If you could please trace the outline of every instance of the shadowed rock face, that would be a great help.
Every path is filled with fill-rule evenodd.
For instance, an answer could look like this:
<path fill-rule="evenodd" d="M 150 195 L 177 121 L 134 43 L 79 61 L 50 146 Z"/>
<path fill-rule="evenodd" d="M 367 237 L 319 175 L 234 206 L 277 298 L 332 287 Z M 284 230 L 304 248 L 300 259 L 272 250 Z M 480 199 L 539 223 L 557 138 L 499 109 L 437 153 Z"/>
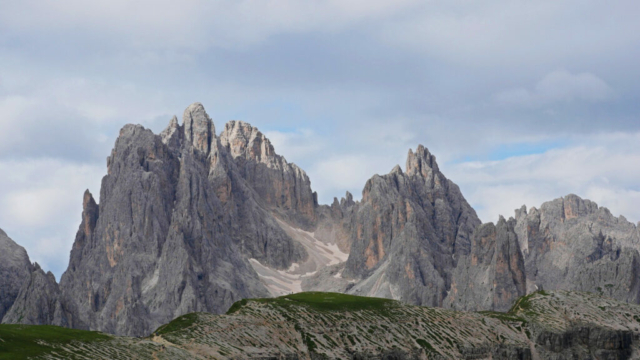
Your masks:
<path fill-rule="evenodd" d="M 32 266 L 25 249 L 17 244 L 11 239 L 7 235 L 4 231 L 0 229 L 0 322 L 2 322 L 5 315 L 9 310 L 16 299 L 25 280 L 32 271 Z"/>
<path fill-rule="evenodd" d="M 526 294 L 526 284 L 524 262 L 523 258 L 514 229 L 516 221 L 511 218 L 508 222 L 502 216 L 497 224 L 490 223 L 481 225 L 473 234 L 471 252 L 466 255 L 461 256 L 457 266 L 452 275 L 453 279 L 452 284 L 444 305 L 455 309 L 476 310 L 491 310 L 504 311 L 508 310 L 517 298 Z"/>

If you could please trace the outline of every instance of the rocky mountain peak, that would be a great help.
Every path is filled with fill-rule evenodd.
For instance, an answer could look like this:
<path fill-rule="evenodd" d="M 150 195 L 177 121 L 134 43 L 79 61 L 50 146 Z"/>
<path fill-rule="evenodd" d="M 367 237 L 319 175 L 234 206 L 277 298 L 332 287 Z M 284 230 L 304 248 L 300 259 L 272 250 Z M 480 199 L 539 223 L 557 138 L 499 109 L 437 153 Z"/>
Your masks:
<path fill-rule="evenodd" d="M 2 260 L 2 264 L 13 267 L 16 266 L 22 266 L 26 264 L 30 264 L 29 258 L 25 249 L 21 246 L 16 243 L 0 228 L 0 254 L 3 254 Z M 0 267 L 0 273 L 1 271 L 1 266 Z"/>
<path fill-rule="evenodd" d="M 255 127 L 248 123 L 241 121 L 232 120 L 225 124 L 225 128 L 220 136 L 221 144 L 226 147 L 231 155 L 235 158 L 242 156 L 249 160 L 266 163 L 276 155 L 273 146 L 268 138 Z"/>
<path fill-rule="evenodd" d="M 348 191 L 346 191 L 345 197 L 343 197 L 340 201 L 340 206 L 343 207 L 347 207 L 355 205 L 355 203 L 353 199 L 353 195 Z"/>
<path fill-rule="evenodd" d="M 398 165 L 397 165 L 391 170 L 390 174 L 397 174 L 402 175 L 403 173 L 401 167 Z"/>
<path fill-rule="evenodd" d="M 87 189 L 84 194 L 83 197 L 83 211 L 85 211 L 89 208 L 92 208 L 97 206 L 97 205 L 90 191 Z"/>
<path fill-rule="evenodd" d="M 216 138 L 215 127 L 212 120 L 206 112 L 203 105 L 200 103 L 194 103 L 185 109 L 183 116 L 184 139 L 196 148 L 206 154 L 210 153 L 212 140 Z"/>
<path fill-rule="evenodd" d="M 99 207 L 88 189 L 84 192 L 83 201 L 82 224 L 84 225 L 81 230 L 84 236 L 83 239 L 86 239 L 90 237 L 94 230 L 99 216 Z M 80 244 L 79 242 L 76 243 Z"/>
<path fill-rule="evenodd" d="M 599 209 L 598 208 L 597 204 L 589 200 L 585 200 L 574 194 L 569 194 L 563 198 L 563 205 L 564 215 L 563 213 L 565 219 L 570 219 L 588 215 L 595 212 Z"/>
<path fill-rule="evenodd" d="M 433 172 L 439 172 L 439 168 L 436 161 L 436 157 L 429 152 L 429 150 L 422 145 L 419 145 L 416 150 L 415 153 L 410 149 L 408 154 L 405 169 L 406 167 L 406 173 L 411 176 L 414 175 L 421 175 L 426 178 Z"/>
<path fill-rule="evenodd" d="M 177 118 L 175 114 L 170 121 L 169 124 L 160 134 L 163 142 L 171 148 L 179 148 L 183 134 Z"/>

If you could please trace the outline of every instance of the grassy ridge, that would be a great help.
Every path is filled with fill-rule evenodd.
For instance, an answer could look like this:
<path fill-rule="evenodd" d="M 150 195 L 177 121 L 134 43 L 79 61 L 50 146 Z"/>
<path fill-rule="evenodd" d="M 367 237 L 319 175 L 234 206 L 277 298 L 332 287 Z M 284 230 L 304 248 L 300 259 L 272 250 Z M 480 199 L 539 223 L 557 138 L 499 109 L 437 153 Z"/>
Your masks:
<path fill-rule="evenodd" d="M 46 343 L 61 345 L 68 344 L 74 341 L 87 343 L 110 340 L 110 336 L 98 332 L 70 329 L 61 327 L 45 325 L 36 326 L 26 325 L 14 325 L 4 324 L 0 326 L 0 359 L 24 359 L 49 353 L 51 352 L 52 347 L 46 345 Z"/>
<path fill-rule="evenodd" d="M 198 318 L 197 313 L 191 313 L 179 317 L 175 319 L 169 323 L 162 326 L 157 329 L 154 334 L 159 335 L 167 334 L 168 333 L 178 331 L 186 328 L 194 324 Z"/>
<path fill-rule="evenodd" d="M 253 301 L 272 304 L 279 306 L 288 307 L 292 305 L 299 306 L 305 306 L 317 311 L 344 311 L 377 310 L 383 312 L 388 310 L 398 305 L 396 301 L 388 299 L 350 295 L 338 293 L 320 292 L 304 292 L 273 298 L 251 299 L 244 299 L 233 304 L 227 313 L 232 314 L 238 311 L 250 301 Z"/>
<path fill-rule="evenodd" d="M 382 355 L 389 351 L 413 352 L 418 349 L 429 356 L 457 359 L 471 355 L 488 357 L 495 351 L 528 351 L 537 331 L 544 328 L 560 335 L 576 323 L 588 324 L 615 332 L 622 328 L 640 335 L 640 307 L 585 293 L 539 291 L 520 298 L 507 313 L 489 311 L 467 312 L 407 305 L 388 299 L 363 297 L 336 293 L 307 292 L 266 299 L 246 299 L 236 302 L 225 315 L 194 313 L 183 315 L 157 329 L 153 336 L 142 338 L 119 337 L 100 333 L 49 326 L 0 325 L 0 359 L 54 358 L 59 359 L 121 359 L 168 360 L 201 358 L 201 350 L 216 358 L 262 358 L 285 354 L 313 354 L 328 358 L 344 358 L 355 352 L 365 356 Z M 547 351 L 544 344 L 537 344 L 538 351 Z M 606 348 L 607 352 L 618 351 Z"/>

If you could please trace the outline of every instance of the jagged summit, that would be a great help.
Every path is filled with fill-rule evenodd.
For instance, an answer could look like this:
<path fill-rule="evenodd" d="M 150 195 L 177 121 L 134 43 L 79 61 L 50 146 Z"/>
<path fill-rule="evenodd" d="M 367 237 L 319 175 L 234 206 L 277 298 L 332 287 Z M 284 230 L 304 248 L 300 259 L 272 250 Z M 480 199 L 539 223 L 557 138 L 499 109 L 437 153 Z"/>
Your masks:
<path fill-rule="evenodd" d="M 212 141 L 216 138 L 215 127 L 212 120 L 206 112 L 203 105 L 200 103 L 193 103 L 184 111 L 183 118 L 184 135 L 185 141 L 192 143 L 195 148 L 206 154 L 210 153 Z"/>
<path fill-rule="evenodd" d="M 418 145 L 416 149 L 415 154 L 410 148 L 408 154 L 405 168 L 407 174 L 412 175 L 419 174 L 426 178 L 430 176 L 432 171 L 435 172 L 439 172 L 439 168 L 436 161 L 436 157 L 429 152 L 429 150 L 422 145 Z"/>
<path fill-rule="evenodd" d="M 255 191 L 269 204 L 286 212 L 302 226 L 309 227 L 316 217 L 315 210 L 317 203 L 317 194 L 312 191 L 310 181 L 306 173 L 295 164 L 287 162 L 285 158 L 277 154 L 269 139 L 255 127 L 243 121 L 228 121 L 220 137 L 220 143 L 233 158 L 240 172 Z"/>
<path fill-rule="evenodd" d="M 392 174 L 396 173 L 402 175 L 403 173 L 401 167 L 399 165 L 395 165 L 393 169 L 390 172 L 390 174 Z"/>

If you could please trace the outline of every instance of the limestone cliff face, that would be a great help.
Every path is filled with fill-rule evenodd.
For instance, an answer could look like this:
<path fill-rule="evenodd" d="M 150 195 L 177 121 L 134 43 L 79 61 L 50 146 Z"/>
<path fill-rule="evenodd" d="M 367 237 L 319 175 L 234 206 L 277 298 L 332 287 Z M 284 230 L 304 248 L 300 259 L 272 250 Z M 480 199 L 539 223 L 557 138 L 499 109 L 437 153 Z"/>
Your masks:
<path fill-rule="evenodd" d="M 349 291 L 353 294 L 389 297 L 420 305 L 441 306 L 451 283 L 451 273 L 456 266 L 458 256 L 468 254 L 471 248 L 470 242 L 471 234 L 480 222 L 475 212 L 462 196 L 458 187 L 440 172 L 434 156 L 425 147 L 419 146 L 415 152 L 409 151 L 405 173 L 397 166 L 388 175 L 376 175 L 367 182 L 363 191 L 363 196 L 352 216 L 351 223 L 351 251 L 342 276 L 358 280 Z"/>
<path fill-rule="evenodd" d="M 182 314 L 195 311 L 222 313 L 235 301 L 242 298 L 268 296 L 268 292 L 249 262 L 250 258 L 277 269 L 285 269 L 308 256 L 303 247 L 291 239 L 279 224 L 274 214 L 309 224 L 315 219 L 315 203 L 306 174 L 275 153 L 268 140 L 256 129 L 245 123 L 228 123 L 222 136 L 216 136 L 214 124 L 202 105 L 196 102 L 185 110 L 181 126 L 175 116 L 158 136 L 141 126 L 129 125 L 124 127 L 107 162 L 108 174 L 102 181 L 99 206 L 89 192 L 85 193 L 82 220 L 72 251 L 69 266 L 60 282 L 61 298 L 72 312 L 73 326 L 126 335 L 146 335 L 162 324 Z"/>
<path fill-rule="evenodd" d="M 247 183 L 259 196 L 266 204 L 305 227 L 310 228 L 314 223 L 316 218 L 315 209 L 317 204 L 316 195 L 312 192 L 309 179 L 305 172 L 294 164 L 288 162 L 281 156 L 276 153 L 270 141 L 256 128 L 247 123 L 240 121 L 230 121 L 225 126 L 224 130 L 220 136 L 220 143 L 233 158 L 240 173 Z"/>
<path fill-rule="evenodd" d="M 622 216 L 614 217 L 607 208 L 599 208 L 597 204 L 574 195 L 568 196 L 544 203 L 540 209 L 532 208 L 528 213 L 524 207 L 515 212 L 517 224 L 515 228 L 524 255 L 527 279 L 527 290 L 531 292 L 538 288 L 551 289 L 566 289 L 601 293 L 619 300 L 636 303 L 640 302 L 640 240 L 637 227 Z"/>
<path fill-rule="evenodd" d="M 532 208 L 528 213 L 525 207 L 515 211 L 517 216 L 506 221 L 502 218 L 496 227 L 491 223 L 480 226 L 474 234 L 471 254 L 461 258 L 453 276 L 453 285 L 444 305 L 455 309 L 475 310 L 486 309 L 507 310 L 516 298 L 539 289 L 584 291 L 603 294 L 619 300 L 634 303 L 640 302 L 640 241 L 637 227 L 622 217 L 616 218 L 605 208 L 600 208 L 594 203 L 574 195 L 569 195 L 543 204 L 540 209 Z"/>
<path fill-rule="evenodd" d="M 2 322 L 5 315 L 9 310 L 17 298 L 24 281 L 29 275 L 33 268 L 25 249 L 17 244 L 11 239 L 7 235 L 4 231 L 0 229 L 0 322 Z"/>
<path fill-rule="evenodd" d="M 508 310 L 516 299 L 526 294 L 526 280 L 523 256 L 520 250 L 518 241 L 514 228 L 516 223 L 514 219 L 506 221 L 502 216 L 496 226 L 492 223 L 484 224 L 477 228 L 472 237 L 472 245 L 470 253 L 461 256 L 457 266 L 452 275 L 453 280 L 444 305 L 446 307 L 465 310 L 487 310 L 504 311 Z"/>

